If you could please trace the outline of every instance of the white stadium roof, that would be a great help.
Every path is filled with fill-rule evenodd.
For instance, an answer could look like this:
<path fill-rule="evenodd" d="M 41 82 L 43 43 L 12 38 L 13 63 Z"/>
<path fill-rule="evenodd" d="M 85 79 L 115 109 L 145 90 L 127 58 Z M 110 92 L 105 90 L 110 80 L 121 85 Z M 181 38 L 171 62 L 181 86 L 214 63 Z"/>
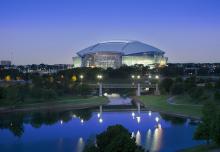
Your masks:
<path fill-rule="evenodd" d="M 81 57 L 85 56 L 87 54 L 91 54 L 99 52 L 109 52 L 120 53 L 124 55 L 138 54 L 141 53 L 157 53 L 164 54 L 164 52 L 163 51 L 159 49 L 144 43 L 137 41 L 105 41 L 107 42 L 103 42 L 93 45 L 78 52 L 77 54 Z"/>

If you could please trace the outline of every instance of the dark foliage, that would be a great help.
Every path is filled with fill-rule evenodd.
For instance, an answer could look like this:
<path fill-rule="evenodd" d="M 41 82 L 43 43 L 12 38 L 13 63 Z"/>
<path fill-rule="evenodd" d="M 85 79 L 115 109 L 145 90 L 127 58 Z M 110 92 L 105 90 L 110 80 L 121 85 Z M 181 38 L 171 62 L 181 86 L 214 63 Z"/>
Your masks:
<path fill-rule="evenodd" d="M 84 152 L 141 152 L 145 151 L 140 148 L 142 147 L 137 146 L 135 142 L 134 138 L 131 138 L 131 135 L 127 129 L 120 125 L 114 125 L 116 126 L 111 126 L 107 128 L 107 130 L 100 134 L 96 136 L 96 140 L 97 146 L 96 146 L 93 144 L 89 144 L 89 146 L 86 146 Z"/>

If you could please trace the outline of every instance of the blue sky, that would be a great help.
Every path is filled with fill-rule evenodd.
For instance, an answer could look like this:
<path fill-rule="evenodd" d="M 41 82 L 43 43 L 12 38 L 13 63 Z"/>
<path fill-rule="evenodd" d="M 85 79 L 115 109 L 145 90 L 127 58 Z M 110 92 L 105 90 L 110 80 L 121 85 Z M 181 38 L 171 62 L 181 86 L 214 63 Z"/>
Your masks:
<path fill-rule="evenodd" d="M 72 63 L 71 57 L 78 51 L 97 42 L 111 40 L 138 40 L 154 46 L 165 51 L 169 58 L 169 62 L 220 62 L 220 0 L 0 0 L 0 59 L 13 59 L 14 64 L 49 63 L 47 64 L 66 63 Z"/>

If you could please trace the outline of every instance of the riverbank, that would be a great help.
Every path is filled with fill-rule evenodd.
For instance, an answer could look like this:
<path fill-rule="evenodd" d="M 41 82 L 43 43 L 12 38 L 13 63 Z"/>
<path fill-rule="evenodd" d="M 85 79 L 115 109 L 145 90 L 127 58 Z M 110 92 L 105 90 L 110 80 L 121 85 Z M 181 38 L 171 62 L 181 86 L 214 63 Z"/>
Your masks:
<path fill-rule="evenodd" d="M 75 97 L 67 97 L 58 99 L 54 101 L 46 102 L 42 103 L 24 104 L 9 106 L 1 106 L 0 109 L 0 113 L 15 112 L 24 112 L 42 110 L 52 110 L 67 109 L 65 110 L 72 109 L 76 109 L 91 108 L 96 107 L 102 105 L 104 105 L 108 103 L 108 99 L 105 97 L 101 97 L 95 96 L 94 97 L 80 98 L 82 97 L 77 98 Z"/>
<path fill-rule="evenodd" d="M 156 96 L 150 95 L 146 95 L 148 96 L 144 96 L 136 97 L 136 99 L 140 100 L 144 105 L 146 109 L 159 112 L 163 112 L 165 113 L 174 115 L 179 116 L 188 117 L 198 119 L 200 119 L 202 115 L 202 106 L 198 106 L 187 104 L 188 105 L 183 105 L 171 104 L 168 102 L 167 101 L 169 97 L 165 95 Z"/>
<path fill-rule="evenodd" d="M 179 152 L 219 152 L 220 151 L 220 147 L 215 145 L 201 145 L 193 147 L 178 151 Z"/>

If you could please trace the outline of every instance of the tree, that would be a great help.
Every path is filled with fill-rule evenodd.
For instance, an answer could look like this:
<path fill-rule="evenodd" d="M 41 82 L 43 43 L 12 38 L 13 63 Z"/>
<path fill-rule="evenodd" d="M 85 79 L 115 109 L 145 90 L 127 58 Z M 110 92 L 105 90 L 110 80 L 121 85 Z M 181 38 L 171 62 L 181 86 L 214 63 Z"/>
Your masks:
<path fill-rule="evenodd" d="M 202 87 L 193 87 L 195 88 L 191 88 L 189 92 L 190 97 L 193 99 L 201 99 L 201 98 L 204 94 L 205 91 L 204 90 Z"/>
<path fill-rule="evenodd" d="M 173 80 L 170 78 L 166 78 L 162 80 L 160 84 L 160 87 L 163 91 L 164 89 L 166 93 L 169 93 L 171 88 L 173 84 Z"/>
<path fill-rule="evenodd" d="M 86 146 L 84 152 L 144 152 L 144 150 L 140 147 L 136 145 L 135 140 L 134 138 L 131 138 L 131 135 L 127 129 L 120 125 L 114 125 L 116 126 L 111 126 L 107 128 L 107 130 L 100 134 L 96 136 L 96 140 L 97 146 L 96 146 L 93 144 L 89 146 Z"/>
<path fill-rule="evenodd" d="M 220 92 L 218 91 L 216 91 L 214 95 L 215 100 L 218 101 L 220 100 Z"/>
<path fill-rule="evenodd" d="M 203 110 L 202 123 L 198 126 L 194 135 L 194 139 L 199 140 L 206 140 L 208 144 L 209 143 L 211 138 L 211 131 L 213 124 L 213 118 L 217 117 L 216 116 L 216 107 L 214 103 L 210 102 L 207 103 L 203 106 Z"/>
<path fill-rule="evenodd" d="M 184 87 L 182 83 L 176 83 L 172 86 L 171 90 L 171 94 L 174 95 L 179 95 L 183 93 L 184 93 Z"/>
<path fill-rule="evenodd" d="M 84 84 L 80 85 L 78 87 L 79 94 L 82 96 L 90 95 L 91 93 L 91 89 L 88 85 Z"/>
<path fill-rule="evenodd" d="M 219 110 L 216 114 L 216 115 L 213 120 L 213 122 L 212 125 L 213 123 L 211 130 L 212 128 L 211 132 L 211 135 L 213 140 L 216 144 L 220 145 L 220 113 Z"/>
<path fill-rule="evenodd" d="M 6 94 L 5 89 L 6 88 L 0 87 L 0 99 L 1 99 L 5 98 Z"/>
<path fill-rule="evenodd" d="M 184 86 L 186 91 L 191 89 L 195 87 L 196 87 L 196 77 L 189 77 L 191 78 L 187 78 L 184 82 Z"/>

